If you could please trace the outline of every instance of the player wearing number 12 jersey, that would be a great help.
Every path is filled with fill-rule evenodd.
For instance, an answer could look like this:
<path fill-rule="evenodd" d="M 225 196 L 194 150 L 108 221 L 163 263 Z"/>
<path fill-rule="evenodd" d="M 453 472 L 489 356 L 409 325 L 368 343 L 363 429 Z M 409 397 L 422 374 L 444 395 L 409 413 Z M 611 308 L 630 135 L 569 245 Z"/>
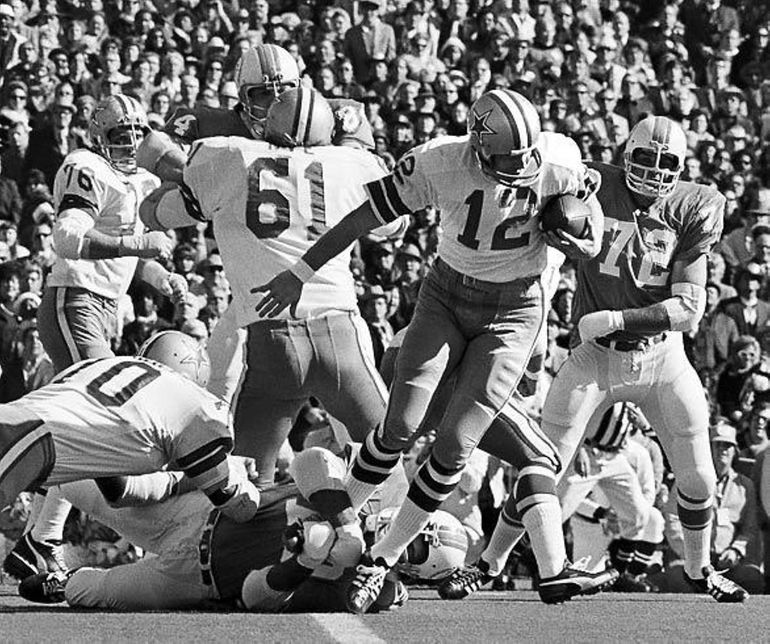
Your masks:
<path fill-rule="evenodd" d="M 366 199 L 363 185 L 386 174 L 378 159 L 367 151 L 330 146 L 333 123 L 332 111 L 317 91 L 300 87 L 283 92 L 270 107 L 265 125 L 266 142 L 233 137 L 215 137 L 195 142 L 183 174 L 186 188 L 170 191 L 154 204 L 150 199 L 142 209 L 144 221 L 152 227 L 178 227 L 211 219 L 233 293 L 233 303 L 238 325 L 247 329 L 246 367 L 235 407 L 236 453 L 256 458 L 260 486 L 272 484 L 278 451 L 304 401 L 312 394 L 322 400 L 327 410 L 346 425 L 358 440 L 379 423 L 384 415 L 386 390 L 374 366 L 370 335 L 359 313 L 349 266 L 350 250 L 328 264 L 309 286 L 292 317 L 285 313 L 279 320 L 262 319 L 254 310 L 261 298 L 249 291 L 254 284 L 264 282 L 293 264 L 327 228 Z"/>
<path fill-rule="evenodd" d="M 616 401 L 635 402 L 655 429 L 676 475 L 678 491 L 678 513 L 684 532 L 685 574 L 694 586 L 723 602 L 743 601 L 748 595 L 742 588 L 713 571 L 709 559 L 715 476 L 709 445 L 708 408 L 702 386 L 682 347 L 682 332 L 696 327 L 705 309 L 706 266 L 708 253 L 721 236 L 724 198 L 712 188 L 679 181 L 687 148 L 685 136 L 679 125 L 664 117 L 647 117 L 634 127 L 627 143 L 624 169 L 603 165 L 597 166 L 603 180 L 598 196 L 606 214 L 603 246 L 598 257 L 578 265 L 578 286 L 574 306 L 582 344 L 575 348 L 551 385 L 543 411 L 543 430 L 556 444 L 564 462 L 570 462 L 588 424 L 595 424 Z"/>
<path fill-rule="evenodd" d="M 287 305 L 295 306 L 304 286 L 327 261 L 368 229 L 430 205 L 441 210 L 442 229 L 436 262 L 421 288 L 415 313 L 401 347 L 384 424 L 368 436 L 352 468 L 347 489 L 357 510 L 392 471 L 420 428 L 442 378 L 456 372 L 456 388 L 446 408 L 430 458 L 421 466 L 389 531 L 358 568 L 348 592 L 348 609 L 364 613 L 379 593 L 387 573 L 433 512 L 450 494 L 459 481 L 468 458 L 493 421 L 513 395 L 539 339 L 546 312 L 545 290 L 541 278 L 547 266 L 546 241 L 536 217 L 543 204 L 554 195 L 572 194 L 587 198 L 594 212 L 589 238 L 570 240 L 568 251 L 576 256 L 590 256 L 599 250 L 593 233 L 601 225 L 602 213 L 591 191 L 595 186 L 573 142 L 562 136 L 540 132 L 540 119 L 528 99 L 509 90 L 494 90 L 477 99 L 471 110 L 467 137 L 440 137 L 405 154 L 391 175 L 367 185 L 369 200 L 329 232 L 292 269 L 259 288 L 267 293 L 258 311 L 275 316 Z M 532 453 L 533 466 L 520 486 L 523 494 L 537 497 L 538 485 L 553 498 L 547 513 L 527 512 L 523 519 L 527 528 L 563 551 L 559 507 L 554 495 L 557 460 Z M 543 576 L 559 576 L 567 556 Z M 550 529 L 541 529 L 545 518 Z"/>

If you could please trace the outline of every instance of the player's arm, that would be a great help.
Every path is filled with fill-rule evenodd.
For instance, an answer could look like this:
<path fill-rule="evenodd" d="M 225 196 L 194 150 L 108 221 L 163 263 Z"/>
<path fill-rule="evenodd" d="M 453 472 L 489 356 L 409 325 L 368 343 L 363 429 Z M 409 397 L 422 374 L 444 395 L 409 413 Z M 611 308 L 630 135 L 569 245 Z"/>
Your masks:
<path fill-rule="evenodd" d="M 165 233 L 151 232 L 141 235 L 131 235 L 115 236 L 100 232 L 94 228 L 95 218 L 99 214 L 87 206 L 88 210 L 76 205 L 61 209 L 53 230 L 53 238 L 57 253 L 61 257 L 74 260 L 81 259 L 97 260 L 128 256 L 147 258 L 170 257 L 174 244 Z"/>
<path fill-rule="evenodd" d="M 161 180 L 176 183 L 182 183 L 184 167 L 188 157 L 181 148 L 173 142 L 172 138 L 164 132 L 150 131 L 137 149 L 136 159 L 137 165 L 158 176 Z"/>
<path fill-rule="evenodd" d="M 423 207 L 435 205 L 436 199 L 432 192 L 432 181 L 426 176 L 423 149 L 418 148 L 405 155 L 391 174 L 365 185 L 368 199 L 328 231 L 289 269 L 279 274 L 267 283 L 251 289 L 251 293 L 264 292 L 264 297 L 255 309 L 262 317 L 275 317 L 288 306 L 293 316 L 305 283 L 310 280 L 321 267 L 360 237 L 376 228 L 390 223 Z"/>
<path fill-rule="evenodd" d="M 707 254 L 702 254 L 690 260 L 676 260 L 671 271 L 671 297 L 650 306 L 634 309 L 596 311 L 583 316 L 578 323 L 578 328 L 583 341 L 613 333 L 622 330 L 641 335 L 650 336 L 669 331 L 687 331 L 696 328 L 705 310 L 706 294 L 705 286 L 706 280 Z"/>
<path fill-rule="evenodd" d="M 169 297 L 175 302 L 179 302 L 183 300 L 187 293 L 188 289 L 188 281 L 181 275 L 170 272 L 157 262 L 150 260 L 141 260 L 138 268 L 137 273 L 142 280 L 154 288 L 163 295 Z"/>
<path fill-rule="evenodd" d="M 164 471 L 141 475 L 105 477 L 95 479 L 98 488 L 110 506 L 117 508 L 143 506 L 159 503 L 180 494 L 180 483 L 183 475 L 179 472 L 168 472 Z"/>

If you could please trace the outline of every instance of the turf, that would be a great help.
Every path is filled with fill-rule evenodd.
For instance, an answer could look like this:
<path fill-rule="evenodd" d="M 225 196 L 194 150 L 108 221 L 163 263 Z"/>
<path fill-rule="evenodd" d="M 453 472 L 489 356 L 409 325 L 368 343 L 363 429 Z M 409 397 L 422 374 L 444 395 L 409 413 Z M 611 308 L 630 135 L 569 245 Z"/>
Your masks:
<path fill-rule="evenodd" d="M 720 605 L 704 595 L 631 595 L 608 593 L 589 598 L 581 598 L 560 606 L 545 606 L 529 591 L 503 592 L 481 592 L 466 600 L 455 602 L 440 601 L 431 590 L 413 590 L 408 604 L 396 612 L 359 618 L 351 615 L 261 615 L 238 613 L 119 613 L 104 611 L 77 611 L 62 605 L 42 606 L 29 604 L 15 596 L 15 589 L 8 585 L 0 587 L 0 631 L 4 642 L 120 642 L 124 641 L 201 642 L 227 642 L 248 637 L 255 642 L 359 642 L 376 641 L 401 642 L 596 642 L 767 641 L 770 610 L 770 597 L 756 596 L 743 605 Z"/>

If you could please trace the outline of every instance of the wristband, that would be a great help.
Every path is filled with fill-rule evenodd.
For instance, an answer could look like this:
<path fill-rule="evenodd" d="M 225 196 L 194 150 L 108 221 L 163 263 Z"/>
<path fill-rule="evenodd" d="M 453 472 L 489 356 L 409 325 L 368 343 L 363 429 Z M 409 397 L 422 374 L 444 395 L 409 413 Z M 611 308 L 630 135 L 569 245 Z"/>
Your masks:
<path fill-rule="evenodd" d="M 289 271 L 303 283 L 305 283 L 314 277 L 315 272 L 303 259 L 299 259 L 294 265 L 289 268 Z"/>

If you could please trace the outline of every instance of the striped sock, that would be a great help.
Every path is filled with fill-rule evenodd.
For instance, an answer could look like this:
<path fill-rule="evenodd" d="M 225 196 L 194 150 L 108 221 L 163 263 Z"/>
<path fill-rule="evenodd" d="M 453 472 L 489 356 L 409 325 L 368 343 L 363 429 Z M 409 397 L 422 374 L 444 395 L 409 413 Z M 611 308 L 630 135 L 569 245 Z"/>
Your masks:
<path fill-rule="evenodd" d="M 677 506 L 678 514 L 682 528 L 685 560 L 684 568 L 686 573 L 692 578 L 697 579 L 703 577 L 702 569 L 710 564 L 711 525 L 713 500 L 711 496 L 704 499 L 698 499 L 688 496 L 678 489 L 678 502 Z"/>
<path fill-rule="evenodd" d="M 402 554 L 413 540 L 426 526 L 432 512 L 422 508 L 407 497 L 382 540 L 375 544 L 371 549 L 371 555 L 373 560 L 381 558 L 391 567 L 395 565 Z"/>
<path fill-rule="evenodd" d="M 378 434 L 380 427 L 370 433 L 366 438 L 352 466 L 345 477 L 345 486 L 349 496 L 353 510 L 358 513 L 379 485 L 385 481 L 393 470 L 398 464 L 401 457 L 401 451 L 385 448 Z"/>
<path fill-rule="evenodd" d="M 657 544 L 645 541 L 637 541 L 633 559 L 628 566 L 628 572 L 632 575 L 637 576 L 646 572 L 650 564 L 656 549 Z"/>

